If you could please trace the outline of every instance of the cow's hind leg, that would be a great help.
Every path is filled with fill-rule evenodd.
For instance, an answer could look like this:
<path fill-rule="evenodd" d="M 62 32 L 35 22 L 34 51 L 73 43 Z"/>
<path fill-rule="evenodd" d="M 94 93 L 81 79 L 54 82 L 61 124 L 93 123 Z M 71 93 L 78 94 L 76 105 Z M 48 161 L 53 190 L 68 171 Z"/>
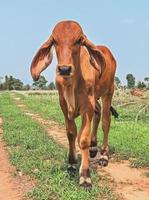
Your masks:
<path fill-rule="evenodd" d="M 94 110 L 93 121 L 93 126 L 91 139 L 90 152 L 90 157 L 93 158 L 95 157 L 98 151 L 97 142 L 97 132 L 101 116 L 101 107 L 98 101 L 96 101 L 95 112 Z"/>
<path fill-rule="evenodd" d="M 110 129 L 111 115 L 110 110 L 112 97 L 113 93 L 111 95 L 111 93 L 108 95 L 104 95 L 106 96 L 102 97 L 102 104 L 103 108 L 102 113 L 102 127 L 104 136 L 103 137 L 103 144 L 101 150 L 101 155 L 99 159 L 99 164 L 103 166 L 107 166 L 108 164 L 109 157 L 108 152 L 109 154 L 108 138 L 109 130 Z"/>

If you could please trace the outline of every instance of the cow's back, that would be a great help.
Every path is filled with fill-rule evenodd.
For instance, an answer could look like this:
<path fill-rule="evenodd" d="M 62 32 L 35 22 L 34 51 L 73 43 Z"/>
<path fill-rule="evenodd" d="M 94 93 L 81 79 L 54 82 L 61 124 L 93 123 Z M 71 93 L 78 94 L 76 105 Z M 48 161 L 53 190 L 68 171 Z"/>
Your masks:
<path fill-rule="evenodd" d="M 87 50 L 83 47 L 81 47 L 80 61 L 81 73 L 82 80 L 81 83 L 82 86 L 80 88 L 81 90 L 89 87 L 93 84 L 96 98 L 98 98 L 104 95 L 105 93 L 110 92 L 111 89 L 114 85 L 114 78 L 116 67 L 116 62 L 112 54 L 108 48 L 104 46 L 97 46 L 97 47 L 103 54 L 105 58 L 106 64 L 105 68 L 103 69 L 102 70 L 102 74 L 100 75 L 99 71 L 94 68 L 90 62 L 90 56 Z"/>
<path fill-rule="evenodd" d="M 111 52 L 107 47 L 103 46 L 97 46 L 97 47 L 101 52 L 102 50 L 103 56 L 104 54 L 106 64 L 105 67 L 102 71 L 102 73 L 100 77 L 99 78 L 97 72 L 96 74 L 96 78 L 95 89 L 95 93 L 97 97 L 98 98 L 106 94 L 107 93 L 111 93 L 109 92 L 113 91 L 114 85 L 114 79 L 116 67 L 116 62 L 114 57 Z"/>

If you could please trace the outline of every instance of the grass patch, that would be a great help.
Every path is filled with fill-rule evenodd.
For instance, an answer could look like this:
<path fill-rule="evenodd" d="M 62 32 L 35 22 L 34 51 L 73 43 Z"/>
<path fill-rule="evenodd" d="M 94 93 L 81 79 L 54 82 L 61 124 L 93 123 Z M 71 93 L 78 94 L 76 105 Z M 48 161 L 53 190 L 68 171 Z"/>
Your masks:
<path fill-rule="evenodd" d="M 137 123 L 134 122 L 138 109 L 139 101 L 138 104 L 130 106 L 130 105 L 123 108 L 118 108 L 117 110 L 120 116 L 118 120 L 112 119 L 111 127 L 109 136 L 110 146 L 111 152 L 113 152 L 117 158 L 124 159 L 130 159 L 132 166 L 137 167 L 149 167 L 149 158 L 148 154 L 149 150 L 149 139 L 148 141 L 149 133 L 149 118 L 148 111 L 140 116 Z M 64 126 L 64 118 L 61 110 L 59 105 L 58 98 L 53 98 L 52 95 L 35 95 L 25 96 L 19 95 L 27 106 L 30 109 L 34 112 L 39 114 L 46 119 L 50 119 L 54 120 Z M 101 131 L 99 131 L 98 138 L 99 141 L 102 141 Z M 79 128 L 80 124 L 79 118 L 77 121 L 77 125 Z"/>
<path fill-rule="evenodd" d="M 27 195 L 33 199 L 40 200 L 52 200 L 56 199 L 65 200 L 91 200 L 102 199 L 115 200 L 116 198 L 108 187 L 103 185 L 99 185 L 99 177 L 94 170 L 91 174 L 94 185 L 92 192 L 86 192 L 81 188 L 79 187 L 78 182 L 79 179 L 78 174 L 73 178 L 69 177 L 67 173 L 67 152 L 65 148 L 58 144 L 51 138 L 48 137 L 45 131 L 39 124 L 21 112 L 21 110 L 16 106 L 14 102 L 11 98 L 9 94 L 3 93 L 0 97 L 0 106 L 1 104 L 0 115 L 4 119 L 3 127 L 4 131 L 3 136 L 5 142 L 8 146 L 10 157 L 11 162 L 16 166 L 18 170 L 24 173 L 37 180 L 37 186 L 31 190 Z M 34 110 L 37 105 L 37 107 L 43 107 L 43 103 L 41 106 L 34 101 Z M 51 104 L 54 110 L 56 104 Z M 53 117 L 56 113 L 51 113 Z M 23 102 L 26 102 L 25 98 Z M 47 108 L 49 105 L 47 103 Z"/>

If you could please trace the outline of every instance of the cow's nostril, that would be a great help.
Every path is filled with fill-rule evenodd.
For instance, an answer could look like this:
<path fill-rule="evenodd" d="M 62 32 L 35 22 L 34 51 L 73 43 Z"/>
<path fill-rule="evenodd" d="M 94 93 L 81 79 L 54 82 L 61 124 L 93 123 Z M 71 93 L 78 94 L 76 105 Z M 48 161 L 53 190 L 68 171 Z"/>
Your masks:
<path fill-rule="evenodd" d="M 70 66 L 58 66 L 58 70 L 61 76 L 62 75 L 70 75 L 70 74 L 72 71 L 72 67 Z"/>

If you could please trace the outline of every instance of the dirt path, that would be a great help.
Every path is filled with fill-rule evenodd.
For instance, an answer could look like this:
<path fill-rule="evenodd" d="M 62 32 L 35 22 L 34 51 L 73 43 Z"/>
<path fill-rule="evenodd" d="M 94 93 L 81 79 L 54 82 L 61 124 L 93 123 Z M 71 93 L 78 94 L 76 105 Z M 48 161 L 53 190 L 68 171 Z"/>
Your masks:
<path fill-rule="evenodd" d="M 0 200 L 27 200 L 28 198 L 24 196 L 25 193 L 31 189 L 34 185 L 33 181 L 29 180 L 30 179 L 26 176 L 24 176 L 21 172 L 17 172 L 16 174 L 16 169 L 9 163 L 9 159 L 8 157 L 7 150 L 3 142 L 2 136 L 3 132 L 2 125 L 3 121 L 1 117 L 0 120 Z M 16 176 L 13 175 L 15 172 Z"/>
<path fill-rule="evenodd" d="M 110 161 L 109 165 L 107 167 L 103 168 L 102 168 L 96 164 L 97 172 L 102 176 L 107 178 L 109 184 L 120 197 L 120 200 L 149 200 L 149 178 L 145 177 L 144 173 L 145 174 L 146 170 L 141 169 L 131 168 L 130 165 L 129 161 L 125 161 L 119 162 Z M 65 129 L 61 127 L 56 123 L 55 122 L 43 119 L 40 115 L 32 113 L 21 103 L 21 99 L 14 96 L 13 98 L 16 102 L 19 107 L 23 110 L 25 114 L 30 116 L 33 119 L 37 121 L 44 126 L 50 136 L 51 136 L 57 141 L 63 145 L 67 147 L 68 147 L 68 144 L 66 136 Z M 98 154 L 96 158 L 97 160 L 98 158 Z M 79 150 L 77 147 L 78 152 L 79 154 Z"/>
<path fill-rule="evenodd" d="M 149 200 L 149 178 L 145 177 L 145 171 L 147 170 L 143 170 L 134 168 L 130 168 L 130 164 L 129 161 L 123 161 L 120 163 L 117 162 L 113 163 L 109 163 L 109 166 L 105 168 L 105 172 L 109 174 L 112 179 L 113 177 L 113 179 L 116 184 L 115 191 L 127 200 Z"/>
<path fill-rule="evenodd" d="M 0 118 L 0 200 L 20 200 L 24 197 L 23 196 L 20 186 L 19 180 L 13 177 L 12 175 L 14 171 L 14 169 L 10 164 L 8 160 L 8 156 L 5 150 L 5 148 L 2 139 L 2 135 L 3 131 L 1 127 L 2 123 L 2 118 Z"/>

